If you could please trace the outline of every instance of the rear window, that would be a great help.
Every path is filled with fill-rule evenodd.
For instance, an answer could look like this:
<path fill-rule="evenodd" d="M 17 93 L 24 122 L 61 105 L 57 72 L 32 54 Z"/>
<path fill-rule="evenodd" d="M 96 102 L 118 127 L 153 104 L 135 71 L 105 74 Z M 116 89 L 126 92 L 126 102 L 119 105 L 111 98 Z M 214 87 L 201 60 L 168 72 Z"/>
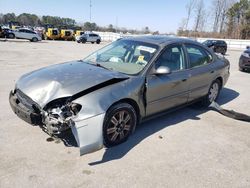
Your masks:
<path fill-rule="evenodd" d="M 189 59 L 190 64 L 190 68 L 192 68 L 201 66 L 211 63 L 213 59 L 212 55 L 204 49 L 203 49 L 200 47 L 195 45 L 187 44 L 186 47 Z"/>

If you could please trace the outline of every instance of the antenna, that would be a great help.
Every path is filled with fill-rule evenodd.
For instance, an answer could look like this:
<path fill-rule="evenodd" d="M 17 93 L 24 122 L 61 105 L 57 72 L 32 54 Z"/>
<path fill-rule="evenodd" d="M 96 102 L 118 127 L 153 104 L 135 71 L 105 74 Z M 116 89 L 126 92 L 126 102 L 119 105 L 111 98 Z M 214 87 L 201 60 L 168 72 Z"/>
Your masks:
<path fill-rule="evenodd" d="M 91 11 L 92 7 L 92 0 L 90 0 L 90 23 L 92 19 Z"/>

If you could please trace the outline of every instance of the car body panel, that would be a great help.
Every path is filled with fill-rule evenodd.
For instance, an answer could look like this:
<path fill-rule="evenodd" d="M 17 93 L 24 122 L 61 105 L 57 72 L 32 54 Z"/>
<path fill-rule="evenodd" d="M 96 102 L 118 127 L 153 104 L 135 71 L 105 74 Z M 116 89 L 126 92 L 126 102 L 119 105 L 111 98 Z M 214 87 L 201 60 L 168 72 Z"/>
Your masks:
<path fill-rule="evenodd" d="M 43 108 L 47 104 L 53 100 L 58 98 L 69 97 L 75 94 L 98 84 L 114 78 L 127 78 L 129 77 L 118 72 L 114 72 L 78 61 L 74 62 L 70 62 L 62 64 L 54 65 L 34 71 L 30 73 L 26 74 L 20 78 L 16 84 L 16 88 L 18 88 L 37 103 Z M 94 80 L 93 75 L 96 75 Z"/>
<path fill-rule="evenodd" d="M 187 81 L 189 74 L 185 69 L 184 71 L 174 72 L 168 75 L 152 75 L 148 76 L 147 81 L 147 115 L 151 115 L 165 110 L 174 107 L 174 106 L 183 104 L 187 102 L 188 98 L 188 88 Z"/>
<path fill-rule="evenodd" d="M 13 30 L 12 32 L 15 36 L 16 38 L 25 39 L 32 40 L 33 38 L 37 38 L 38 41 L 41 41 L 41 36 L 40 38 L 39 34 L 36 33 L 27 29 L 20 29 L 16 30 Z"/>
<path fill-rule="evenodd" d="M 101 37 L 99 35 L 92 33 L 85 33 L 81 35 L 76 37 L 76 41 L 78 42 L 82 42 L 85 38 L 85 42 L 97 42 L 98 40 L 101 41 Z"/>
<path fill-rule="evenodd" d="M 71 127 L 72 132 L 75 138 L 80 149 L 80 155 L 82 155 L 93 152 L 102 148 L 103 146 L 102 130 L 102 126 L 105 115 L 105 113 L 103 113 L 87 119 L 83 120 L 73 119 L 74 123 Z"/>
<path fill-rule="evenodd" d="M 177 39 L 162 37 L 163 36 L 155 37 L 150 36 L 120 40 L 131 40 L 148 42 L 159 46 L 158 50 L 142 71 L 135 75 L 129 75 L 106 69 L 97 65 L 91 65 L 85 62 L 81 61 L 70 62 L 51 66 L 26 74 L 17 81 L 15 91 L 10 94 L 10 103 L 14 112 L 23 111 L 19 117 L 26 116 L 33 113 L 35 114 L 37 110 L 34 106 L 33 102 L 39 106 L 39 114 L 45 118 L 49 117 L 53 119 L 53 116 L 49 116 L 52 111 L 48 111 L 49 107 L 54 105 L 53 102 L 67 99 L 65 105 L 62 101 L 64 108 L 73 104 L 80 104 L 81 107 L 77 113 L 73 114 L 66 118 L 80 148 L 80 155 L 95 151 L 103 147 L 103 124 L 106 114 L 113 105 L 122 102 L 130 103 L 136 111 L 138 118 L 138 122 L 150 116 L 177 106 L 182 105 L 197 99 L 206 95 L 211 84 L 216 79 L 221 78 L 224 86 L 229 76 L 229 64 L 227 60 L 213 54 L 213 62 L 203 66 L 190 69 L 186 51 L 185 54 L 185 62 L 186 66 L 184 70 L 169 73 L 160 75 L 155 74 L 155 63 L 163 49 L 174 43 L 178 43 L 182 45 L 186 43 L 190 44 L 194 44 L 202 47 L 202 45 L 195 42 L 184 39 Z M 54 112 L 58 113 L 63 108 L 54 107 Z M 27 111 L 22 105 L 30 107 Z M 27 118 L 27 122 L 31 119 L 31 123 L 33 118 Z M 19 90 L 24 94 L 19 95 Z M 205 46 L 203 48 L 209 51 Z"/>

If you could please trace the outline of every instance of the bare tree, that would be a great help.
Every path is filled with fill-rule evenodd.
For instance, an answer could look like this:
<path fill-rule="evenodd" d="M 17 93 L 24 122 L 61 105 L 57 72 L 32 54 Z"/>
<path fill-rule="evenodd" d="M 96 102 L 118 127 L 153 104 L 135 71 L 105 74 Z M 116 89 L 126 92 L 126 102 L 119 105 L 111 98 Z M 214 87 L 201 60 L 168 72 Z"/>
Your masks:
<path fill-rule="evenodd" d="M 213 7 L 212 7 L 214 11 L 214 12 L 213 16 L 214 14 L 213 28 L 213 32 L 217 32 L 218 30 L 219 21 L 221 16 L 223 3 L 224 0 L 213 0 Z"/>
<path fill-rule="evenodd" d="M 221 34 L 224 28 L 226 19 L 226 15 L 228 11 L 228 10 L 232 5 L 235 0 L 213 0 L 212 13 L 213 11 L 213 32 L 218 32 L 218 30 Z"/>
<path fill-rule="evenodd" d="M 192 13 L 194 10 L 196 3 L 197 0 L 191 0 L 187 3 L 186 7 L 187 11 L 187 18 L 185 20 L 186 24 L 185 22 L 185 28 L 183 29 L 188 30 L 188 27 Z"/>
<path fill-rule="evenodd" d="M 235 2 L 235 0 L 224 0 L 223 3 L 221 14 L 220 21 L 219 19 L 220 23 L 219 28 L 219 32 L 222 33 L 226 24 L 227 13 L 229 9 Z"/>
<path fill-rule="evenodd" d="M 204 18 L 205 7 L 204 6 L 204 2 L 203 0 L 199 0 L 196 4 L 195 9 L 195 20 L 194 31 L 197 32 L 199 28 L 200 29 L 201 29 L 201 25 L 202 21 Z"/>

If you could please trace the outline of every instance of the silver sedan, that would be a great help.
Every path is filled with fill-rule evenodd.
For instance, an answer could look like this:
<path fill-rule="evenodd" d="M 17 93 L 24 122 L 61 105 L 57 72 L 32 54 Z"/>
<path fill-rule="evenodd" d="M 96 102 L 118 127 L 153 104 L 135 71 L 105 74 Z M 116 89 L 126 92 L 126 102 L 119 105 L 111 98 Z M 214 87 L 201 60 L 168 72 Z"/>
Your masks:
<path fill-rule="evenodd" d="M 57 135 L 70 128 L 80 148 L 81 155 L 100 149 L 104 146 L 109 147 L 119 144 L 127 140 L 138 124 L 150 117 L 197 101 L 207 106 L 212 102 L 217 99 L 221 89 L 226 83 L 229 77 L 229 62 L 224 57 L 216 55 L 206 47 L 196 42 L 187 39 L 169 38 L 162 36 L 146 36 L 133 38 L 121 39 L 108 45 L 102 49 L 95 52 L 83 60 L 50 66 L 24 75 L 17 81 L 15 89 L 11 91 L 9 99 L 12 109 L 20 118 L 33 125 L 39 125 L 51 135 Z"/>

